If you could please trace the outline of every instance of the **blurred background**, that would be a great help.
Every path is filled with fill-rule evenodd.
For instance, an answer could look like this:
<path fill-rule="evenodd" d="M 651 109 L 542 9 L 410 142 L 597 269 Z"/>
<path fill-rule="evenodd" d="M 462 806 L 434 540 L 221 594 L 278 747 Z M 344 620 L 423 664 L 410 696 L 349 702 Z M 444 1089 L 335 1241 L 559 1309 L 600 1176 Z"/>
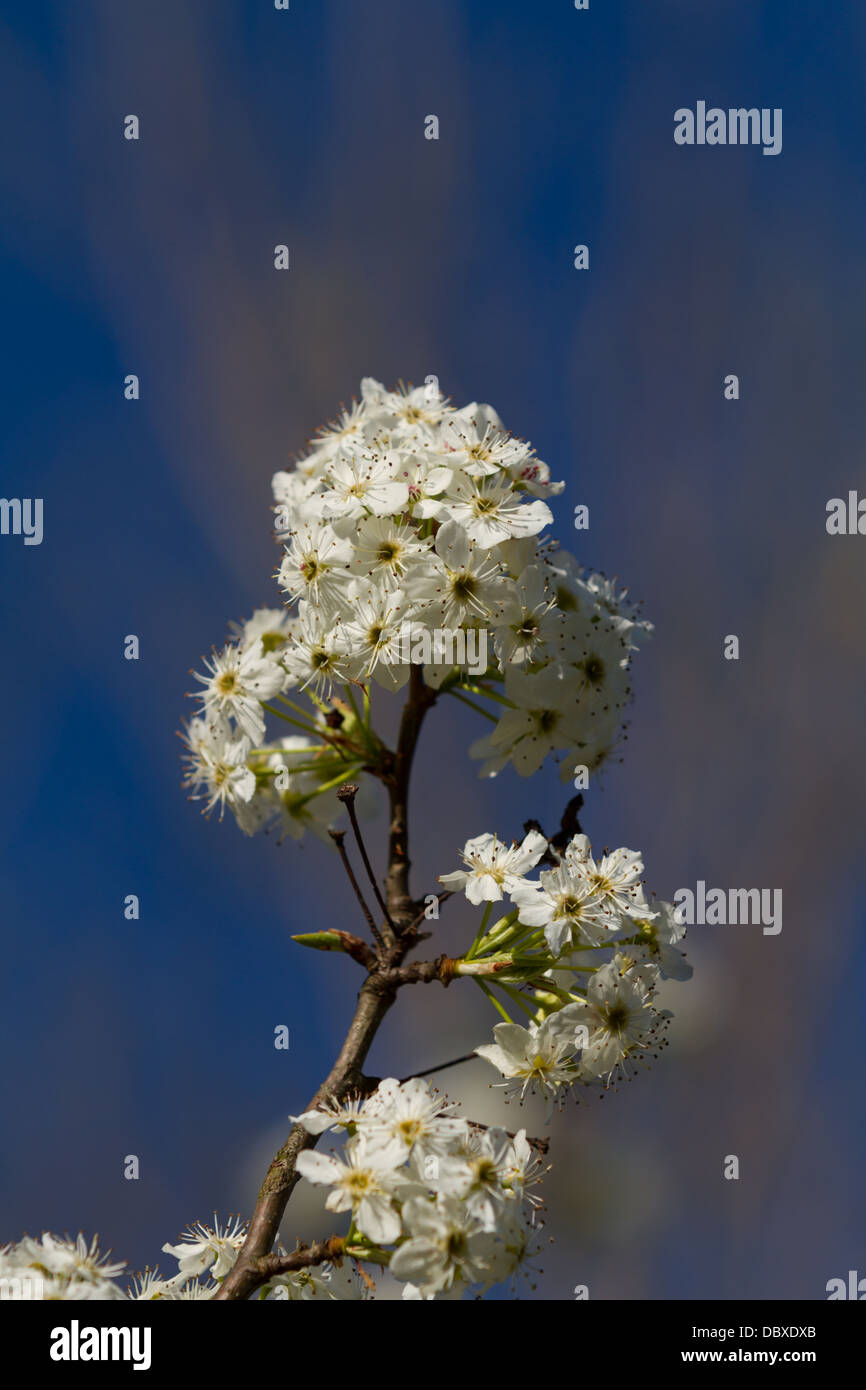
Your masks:
<path fill-rule="evenodd" d="M 670 987 L 671 1047 L 635 1084 L 554 1117 L 505 1110 L 482 1061 L 443 1074 L 442 1085 L 476 1114 L 550 1136 L 549 1247 L 534 1296 L 565 1300 L 583 1283 L 593 1299 L 824 1298 L 826 1280 L 865 1268 L 862 948 L 866 539 L 825 534 L 826 499 L 865 487 L 864 88 L 866 9 L 750 0 L 519 3 L 296 0 L 282 13 L 268 0 L 86 0 L 75 6 L 7 0 L 0 8 L 2 391 L 2 495 L 44 497 L 43 545 L 2 537 L 3 758 L 0 809 L 3 944 L 0 1241 L 43 1229 L 93 1232 L 138 1268 L 191 1220 L 250 1210 L 266 1163 L 331 1063 L 360 981 L 353 962 L 296 948 L 289 933 L 355 918 L 330 846 L 244 839 L 232 823 L 205 822 L 180 788 L 178 728 L 201 656 L 258 605 L 276 604 L 269 482 L 369 373 L 389 385 L 434 374 L 455 402 L 489 401 L 567 484 L 554 529 L 585 563 L 621 576 L 657 628 L 637 660 L 626 758 L 589 791 L 582 824 L 596 844 L 643 849 L 649 886 L 667 899 L 683 884 L 782 887 L 784 929 L 695 927 L 687 944 L 694 980 Z M 432 891 L 466 838 L 489 828 L 511 837 L 529 815 L 555 826 L 566 797 L 556 773 L 479 783 L 465 753 L 481 722 L 457 704 L 437 709 L 423 732 L 414 792 L 414 891 Z M 406 992 L 379 1035 L 367 1070 L 404 1076 L 486 1040 L 496 1018 L 470 983 Z M 784 150 L 676 147 L 672 113 L 696 103 L 784 108 Z M 284 1237 L 327 1235 L 318 1195 L 297 1193 Z M 467 942 L 471 915 L 456 902 L 443 909 L 436 950 Z M 590 531 L 568 535 L 576 503 L 590 506 Z M 141 401 L 124 401 L 123 376 L 140 375 Z M 290 246 L 291 271 L 273 270 L 275 244 Z M 140 141 L 122 139 L 126 114 L 140 116 Z M 141 896 L 140 921 L 123 919 L 126 894 Z M 590 271 L 573 269 L 575 244 L 590 246 Z M 722 659 L 723 638 L 739 635 L 740 661 Z M 290 1027 L 290 1051 L 273 1050 L 275 1025 Z M 141 660 L 122 659 L 128 633 L 140 636 Z M 740 376 L 740 401 L 723 399 L 726 374 Z M 126 1154 L 141 1158 L 140 1181 L 123 1179 Z M 740 1181 L 722 1178 L 729 1154 L 740 1157 Z M 428 113 L 440 120 L 439 142 L 423 139 Z M 369 832 L 382 866 L 383 818 Z"/>

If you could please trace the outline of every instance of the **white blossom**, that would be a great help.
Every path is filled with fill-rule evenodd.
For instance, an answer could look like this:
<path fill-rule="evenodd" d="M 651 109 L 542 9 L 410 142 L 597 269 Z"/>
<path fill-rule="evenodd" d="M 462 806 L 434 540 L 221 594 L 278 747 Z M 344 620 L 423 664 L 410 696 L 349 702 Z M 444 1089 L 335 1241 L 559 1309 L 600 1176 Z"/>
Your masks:
<path fill-rule="evenodd" d="M 300 1174 L 314 1184 L 331 1188 L 326 1203 L 327 1209 L 333 1212 L 351 1211 L 355 1223 L 360 1231 L 376 1244 L 387 1244 L 397 1239 L 401 1229 L 400 1216 L 391 1198 L 401 1182 L 394 1172 L 403 1158 L 383 1147 L 373 1152 L 361 1137 L 347 1142 L 344 1163 L 335 1157 L 306 1150 L 298 1156 L 296 1167 Z"/>
<path fill-rule="evenodd" d="M 246 1224 L 235 1217 L 222 1228 L 215 1216 L 213 1228 L 197 1222 L 182 1232 L 178 1245 L 164 1244 L 162 1250 L 178 1259 L 179 1272 L 173 1283 L 179 1285 L 208 1271 L 216 1279 L 222 1279 L 233 1267 L 246 1233 Z"/>
<path fill-rule="evenodd" d="M 258 740 L 266 730 L 262 704 L 280 691 L 285 683 L 285 674 L 278 662 L 261 655 L 253 647 L 241 648 L 230 645 L 205 662 L 207 674 L 203 675 L 196 673 L 196 677 L 205 687 L 203 696 L 205 712 L 209 716 L 229 717 L 236 721 L 241 732 L 252 740 Z"/>
<path fill-rule="evenodd" d="M 519 845 L 506 845 L 493 834 L 486 833 L 467 841 L 460 854 L 467 868 L 440 876 L 439 881 L 447 890 L 455 892 L 464 891 L 469 901 L 474 904 L 501 900 L 504 895 L 519 891 L 525 884 L 525 874 L 537 864 L 547 848 L 545 837 L 536 831 L 530 831 Z"/>

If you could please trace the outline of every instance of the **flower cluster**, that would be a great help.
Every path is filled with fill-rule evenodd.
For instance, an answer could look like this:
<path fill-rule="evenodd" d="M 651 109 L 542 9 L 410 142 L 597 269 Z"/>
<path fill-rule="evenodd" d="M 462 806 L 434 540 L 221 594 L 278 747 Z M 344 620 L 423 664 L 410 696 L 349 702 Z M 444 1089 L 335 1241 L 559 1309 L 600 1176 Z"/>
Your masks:
<path fill-rule="evenodd" d="M 296 1119 L 313 1135 L 341 1129 L 347 1138 L 339 1155 L 305 1151 L 298 1157 L 297 1169 L 308 1181 L 329 1189 L 326 1205 L 331 1212 L 350 1213 L 346 1253 L 383 1264 L 403 1285 L 403 1297 L 412 1299 L 459 1298 L 471 1290 L 481 1291 L 510 1278 L 531 1258 L 539 1244 L 538 1199 L 531 1190 L 543 1174 L 524 1130 L 513 1136 L 498 1128 L 482 1129 L 455 1115 L 455 1106 L 441 1097 L 424 1081 L 418 1078 L 402 1083 L 388 1078 L 367 1099 L 307 1112 Z"/>
<path fill-rule="evenodd" d="M 671 903 L 648 904 L 642 883 L 643 863 L 640 854 L 622 847 L 595 859 L 587 836 L 576 833 L 560 852 L 537 831 L 530 831 L 520 845 L 508 846 L 488 832 L 467 842 L 462 853 L 465 868 L 439 877 L 446 889 L 463 893 L 473 905 L 487 904 L 473 945 L 455 967 L 457 974 L 476 978 L 505 1020 L 494 1028 L 494 1041 L 475 1050 L 498 1069 L 510 1091 L 536 1091 L 558 1100 L 575 1084 L 607 1086 L 629 1071 L 630 1064 L 656 1054 L 671 1014 L 654 1003 L 660 979 L 689 979 L 692 970 L 678 946 L 686 932 Z M 508 897 L 512 909 L 491 925 L 492 905 Z M 505 1004 L 522 1010 L 523 1025 L 512 1020 Z M 543 861 L 536 881 L 526 876 Z M 493 992 L 494 986 L 505 996 L 503 1005 Z"/>
<path fill-rule="evenodd" d="M 124 1298 L 124 1294 L 113 1280 L 124 1271 L 125 1264 L 110 1261 L 109 1257 L 100 1253 L 95 1239 L 88 1243 L 80 1233 L 74 1240 L 45 1233 L 38 1239 L 24 1235 L 21 1241 L 0 1248 L 0 1297 L 6 1300 L 99 1301 Z"/>
<path fill-rule="evenodd" d="M 490 405 L 450 406 L 435 384 L 392 392 L 369 378 L 361 383 L 361 399 L 318 435 L 292 471 L 274 475 L 276 535 L 284 550 L 277 574 L 286 608 L 259 610 L 198 673 L 202 710 L 186 729 L 188 785 L 208 810 L 229 808 L 246 834 L 271 825 L 297 838 L 307 828 L 323 832 L 338 814 L 333 789 L 362 767 L 375 766 L 379 744 L 369 722 L 371 685 L 398 692 L 414 666 L 422 668 L 426 685 L 470 704 L 494 726 L 469 750 L 487 777 L 511 764 L 522 777 L 533 774 L 549 754 L 561 762 L 563 781 L 573 776 L 575 765 L 596 771 L 615 748 L 629 691 L 631 654 L 651 630 L 622 590 L 598 573 L 585 573 L 574 557 L 541 535 L 553 519 L 548 500 L 563 490 L 529 444 L 510 435 Z M 295 738 L 265 741 L 266 714 L 294 725 Z M 364 713 L 359 711 L 353 691 L 363 689 Z"/>
<path fill-rule="evenodd" d="M 96 1239 L 88 1243 L 81 1233 L 73 1240 L 44 1233 L 38 1240 L 25 1236 L 19 1243 L 0 1249 L 0 1287 L 4 1298 L 15 1300 L 162 1300 L 177 1301 L 211 1299 L 218 1290 L 222 1279 L 233 1266 L 247 1230 L 236 1218 L 222 1228 L 215 1216 L 213 1228 L 197 1223 L 184 1233 L 178 1246 L 164 1245 L 162 1250 L 178 1258 L 178 1273 L 172 1277 L 161 1277 L 157 1270 L 149 1270 L 135 1277 L 125 1290 L 116 1282 L 126 1269 L 125 1262 L 114 1262 L 99 1252 Z"/>
<path fill-rule="evenodd" d="M 248 1227 L 235 1218 L 222 1226 L 215 1216 L 213 1227 L 198 1222 L 187 1228 L 176 1245 L 165 1244 L 162 1250 L 178 1260 L 178 1274 L 162 1277 L 156 1268 L 136 1275 L 124 1289 L 117 1281 L 126 1268 L 125 1262 L 112 1262 L 100 1253 L 95 1239 L 89 1244 L 80 1233 L 74 1241 L 46 1233 L 38 1240 L 25 1236 L 19 1243 L 0 1248 L 0 1298 L 10 1301 L 107 1301 L 207 1301 L 213 1298 L 235 1263 Z M 362 1285 L 351 1268 L 325 1262 L 313 1268 L 295 1271 L 273 1278 L 260 1295 L 275 1300 L 309 1300 L 317 1297 L 329 1301 L 360 1298 Z"/>
<path fill-rule="evenodd" d="M 356 1274 L 362 1262 L 387 1268 L 403 1284 L 404 1298 L 452 1298 L 505 1281 L 530 1261 L 540 1242 L 539 1200 L 532 1190 L 543 1173 L 523 1130 L 514 1136 L 469 1124 L 421 1078 L 402 1083 L 388 1078 L 369 1097 L 326 1106 L 292 1118 L 315 1136 L 337 1129 L 346 1136 L 340 1155 L 304 1151 L 297 1160 L 298 1171 L 310 1182 L 328 1189 L 327 1210 L 347 1214 L 348 1226 L 337 1258 L 307 1268 L 274 1274 L 257 1295 L 270 1300 L 347 1300 L 365 1298 L 374 1281 Z M 168 1278 L 149 1268 L 123 1290 L 115 1281 L 126 1267 L 100 1256 L 95 1242 L 61 1240 L 49 1235 L 0 1250 L 0 1288 L 8 1299 L 110 1299 L 187 1301 L 212 1299 L 237 1259 L 247 1228 L 236 1218 L 222 1227 L 215 1217 L 213 1227 L 198 1223 L 186 1229 L 177 1244 L 164 1244 L 163 1251 L 178 1261 L 178 1274 Z"/>

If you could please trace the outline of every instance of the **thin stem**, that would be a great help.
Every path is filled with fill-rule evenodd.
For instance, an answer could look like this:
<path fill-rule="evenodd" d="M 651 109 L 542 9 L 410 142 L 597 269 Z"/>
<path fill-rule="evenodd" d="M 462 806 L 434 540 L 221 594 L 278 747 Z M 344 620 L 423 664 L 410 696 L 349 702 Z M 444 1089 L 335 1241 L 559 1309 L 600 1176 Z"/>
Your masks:
<path fill-rule="evenodd" d="M 295 719 L 266 702 L 261 702 L 263 709 L 320 740 L 332 748 L 347 763 L 353 761 L 339 742 L 332 737 L 327 731 L 318 726 Z M 292 708 L 298 708 L 279 694 L 276 698 L 283 700 Z"/>
<path fill-rule="evenodd" d="M 505 950 L 512 954 L 519 950 L 527 949 L 536 944 L 537 929 L 532 927 L 524 928 L 522 924 L 518 924 L 515 928 L 502 932 L 498 936 L 486 938 L 481 941 L 479 948 L 479 958 L 483 959 L 486 955 L 498 953 Z"/>
<path fill-rule="evenodd" d="M 517 708 L 514 703 L 504 695 L 485 686 L 480 684 L 472 684 L 461 682 L 460 688 L 485 697 L 512 709 Z"/>
<path fill-rule="evenodd" d="M 361 717 L 351 685 L 347 684 L 344 688 L 346 693 L 347 700 L 358 722 L 362 722 Z"/>
<path fill-rule="evenodd" d="M 269 713 L 294 726 L 301 729 L 305 732 L 313 734 L 317 737 L 324 737 L 320 730 L 313 725 L 304 723 L 297 719 L 286 714 L 269 703 L 262 701 L 262 708 Z"/>
<path fill-rule="evenodd" d="M 374 891 L 378 903 L 396 940 L 396 928 L 377 883 L 367 852 L 356 814 L 354 802 L 358 787 L 350 783 L 344 785 L 338 795 L 339 799 L 346 805 L 351 824 L 366 871 Z"/>
<path fill-rule="evenodd" d="M 537 1011 L 537 1007 L 534 1008 L 519 992 L 516 988 L 501 981 L 497 981 L 497 987 L 503 991 L 531 1017 L 533 1017 Z"/>
<path fill-rule="evenodd" d="M 492 722 L 497 723 L 498 721 L 497 716 L 480 706 L 470 699 L 453 688 L 447 688 L 446 693 L 475 711 Z"/>
<path fill-rule="evenodd" d="M 414 1072 L 410 1075 L 400 1079 L 399 1085 L 411 1080 L 428 1076 L 449 1068 L 469 1061 L 478 1060 L 477 1054 L 472 1052 L 433 1067 Z"/>
<path fill-rule="evenodd" d="M 485 908 L 481 922 L 475 937 L 465 957 L 466 960 L 470 960 L 473 956 L 481 941 L 485 934 L 491 913 L 492 909 L 492 902 L 488 901 Z"/>
<path fill-rule="evenodd" d="M 345 832 L 337 830 L 329 830 L 329 834 L 336 846 L 345 870 L 373 937 L 380 949 L 384 949 L 384 943 L 360 888 L 353 871 L 344 846 Z"/>
<path fill-rule="evenodd" d="M 512 1023 L 513 1021 L 504 1008 L 497 999 L 492 990 L 479 977 L 471 977 L 488 998 L 493 1005 L 502 1017 L 505 1022 Z"/>
<path fill-rule="evenodd" d="M 490 932 L 483 940 L 487 951 L 497 949 L 499 945 L 510 939 L 513 930 L 517 921 L 517 909 L 515 909 L 499 920 Z"/>
<path fill-rule="evenodd" d="M 296 703 L 280 692 L 276 698 L 307 720 L 311 720 L 314 716 L 312 711 Z"/>

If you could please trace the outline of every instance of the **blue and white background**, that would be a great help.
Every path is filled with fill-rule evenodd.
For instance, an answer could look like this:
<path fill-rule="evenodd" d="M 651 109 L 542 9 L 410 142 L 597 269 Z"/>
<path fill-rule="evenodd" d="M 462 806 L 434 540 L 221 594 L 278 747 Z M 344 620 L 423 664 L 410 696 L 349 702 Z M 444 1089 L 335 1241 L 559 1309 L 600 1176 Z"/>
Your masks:
<path fill-rule="evenodd" d="M 389 384 L 435 374 L 454 401 L 489 400 L 566 483 L 556 529 L 586 563 L 622 577 L 656 625 L 655 641 L 636 659 L 627 757 L 588 793 L 583 824 L 595 842 L 643 849 L 650 886 L 663 898 L 694 882 L 784 889 L 784 929 L 695 927 L 687 945 L 696 976 L 669 996 L 677 1015 L 663 1061 L 618 1094 L 524 1122 L 551 1137 L 550 1246 L 537 1293 L 557 1299 L 588 1283 L 591 1298 L 824 1298 L 827 1279 L 866 1268 L 864 1173 L 863 832 L 866 540 L 825 534 L 826 500 L 866 486 L 864 100 L 866 9 L 775 0 L 595 0 L 581 13 L 569 1 L 296 0 L 282 13 L 267 0 L 5 0 L 0 6 L 0 288 L 3 335 L 0 492 L 44 499 L 43 545 L 1 537 L 2 641 L 0 1241 L 45 1229 L 94 1232 L 137 1268 L 191 1220 L 250 1210 L 265 1164 L 332 1059 L 359 981 L 352 962 L 297 949 L 289 934 L 355 917 L 330 848 L 253 839 L 201 818 L 180 789 L 178 728 L 194 668 L 234 620 L 275 599 L 269 479 L 369 373 Z M 479 731 L 470 710 L 438 709 L 422 736 L 414 803 L 417 892 L 457 864 L 456 847 L 485 828 L 516 835 L 529 815 L 554 825 L 564 800 L 556 773 L 479 783 L 464 751 Z M 470 987 L 407 992 L 377 1038 L 369 1069 L 403 1075 L 484 1041 L 496 1019 Z M 672 113 L 695 103 L 783 108 L 784 149 L 676 147 Z M 442 1078 L 484 1120 L 503 1114 L 480 1060 Z M 327 1234 L 318 1194 L 296 1194 L 283 1229 L 287 1238 Z M 434 945 L 447 951 L 466 939 L 467 913 L 450 903 Z M 590 506 L 590 531 L 568 535 L 575 504 Z M 291 271 L 274 272 L 274 244 L 290 245 Z M 123 660 L 125 634 L 140 635 L 141 661 Z M 141 401 L 123 400 L 127 372 L 141 376 Z M 140 1155 L 141 1180 L 123 1180 L 123 1156 Z M 125 894 L 141 896 L 141 920 L 123 920 Z M 740 662 L 722 660 L 727 633 L 740 635 Z M 125 114 L 139 114 L 141 140 L 122 139 Z M 723 377 L 739 374 L 741 400 L 723 399 Z M 574 244 L 590 246 L 590 270 L 574 271 Z M 740 1181 L 722 1179 L 726 1154 L 740 1156 Z M 292 1030 L 287 1054 L 271 1044 L 278 1023 Z M 426 114 L 439 115 L 439 142 L 422 138 Z"/>

